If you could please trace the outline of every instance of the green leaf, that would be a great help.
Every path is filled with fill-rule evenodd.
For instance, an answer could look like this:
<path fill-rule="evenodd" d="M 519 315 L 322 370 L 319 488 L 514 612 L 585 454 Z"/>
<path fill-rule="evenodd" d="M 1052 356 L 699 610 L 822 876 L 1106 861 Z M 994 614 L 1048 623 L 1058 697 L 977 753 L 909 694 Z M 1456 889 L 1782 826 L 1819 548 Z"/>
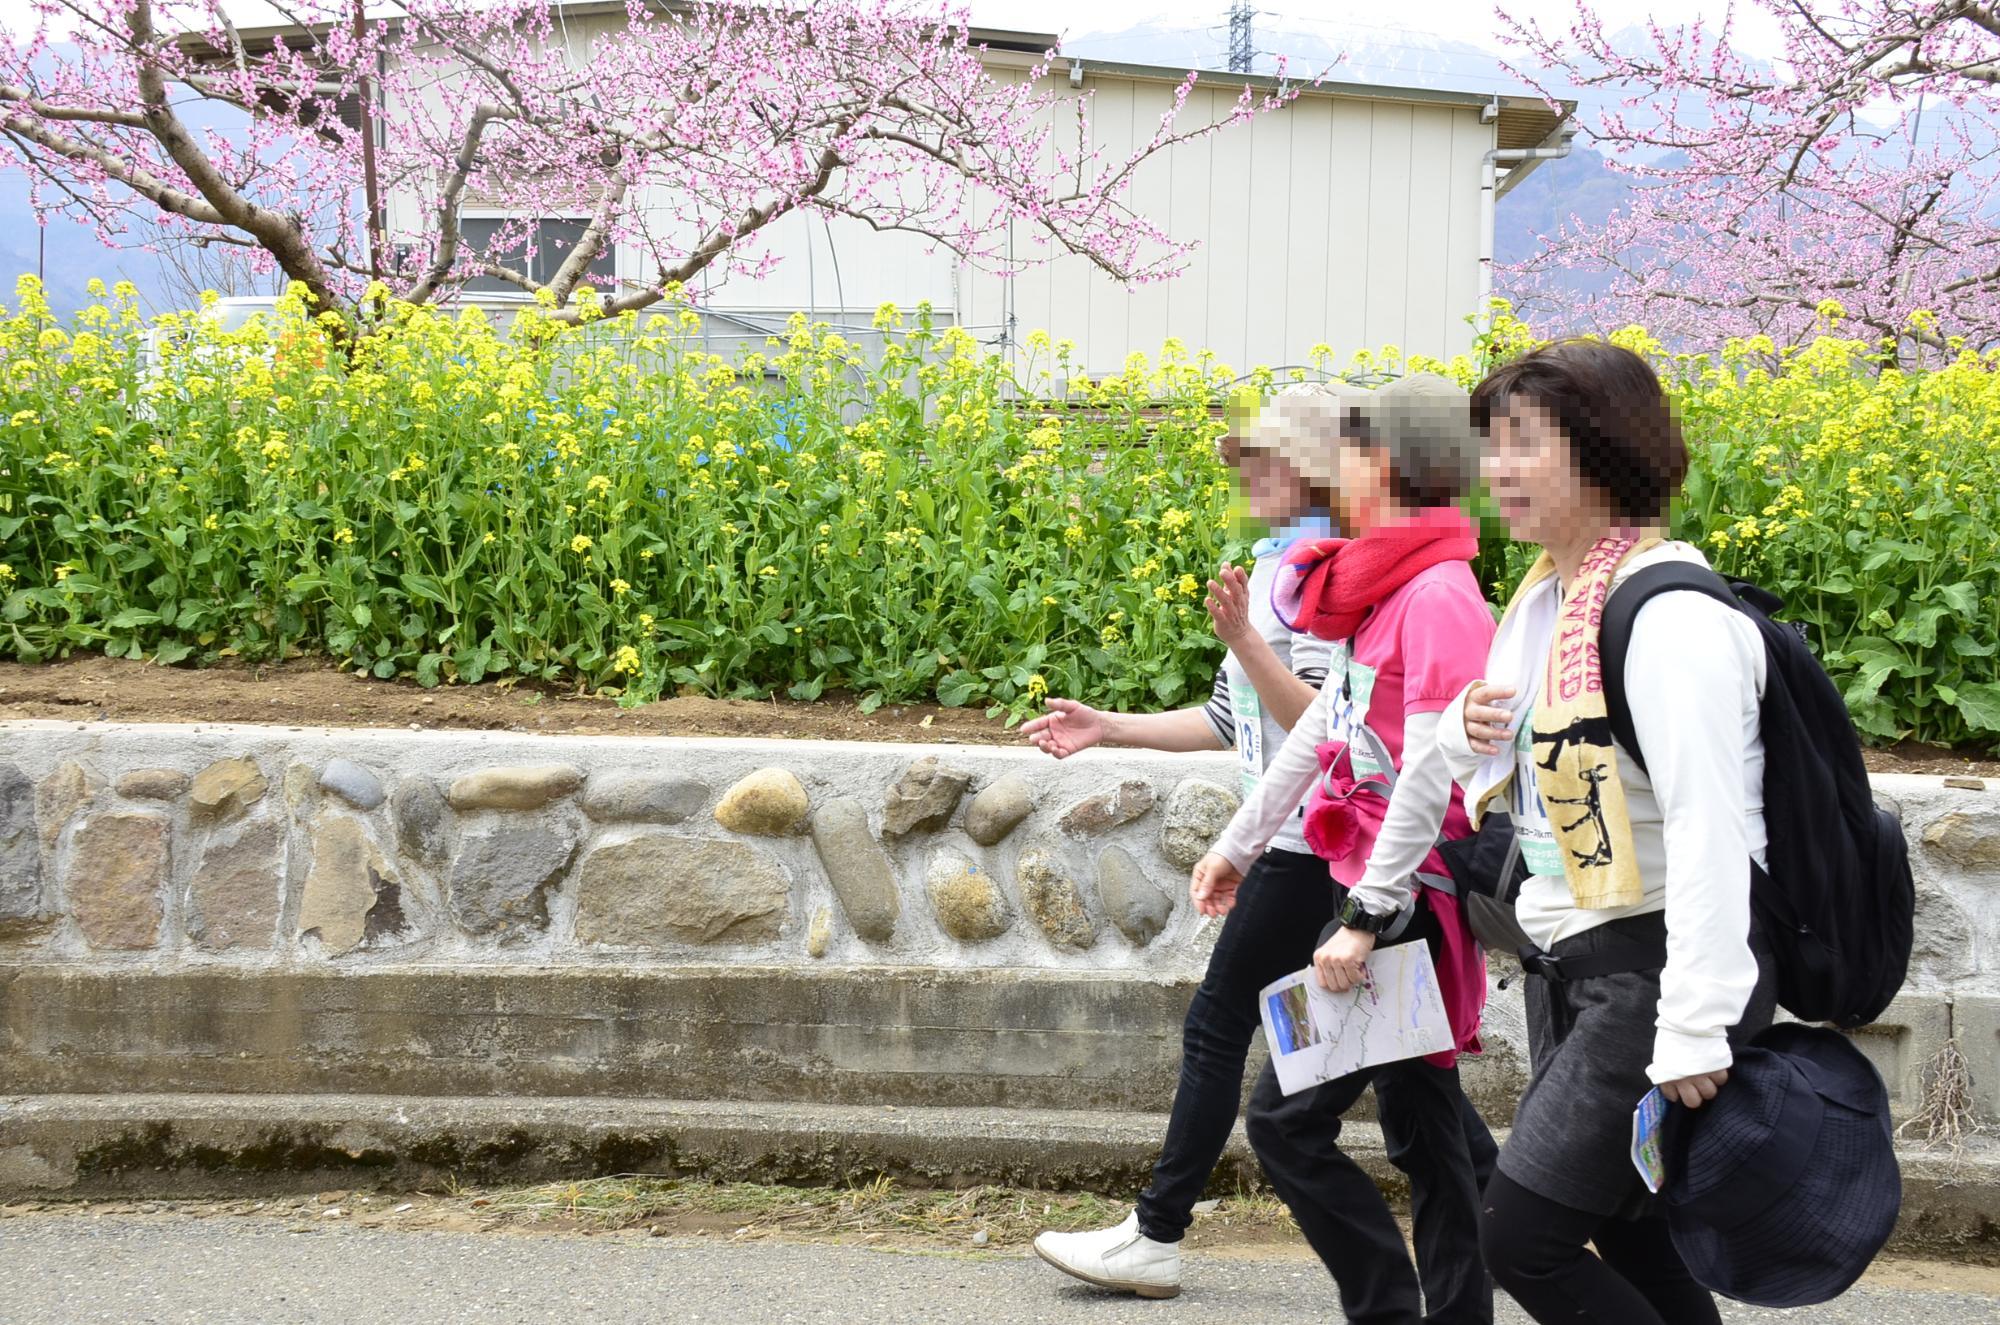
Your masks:
<path fill-rule="evenodd" d="M 1970 583 L 1961 581 L 1944 587 L 1938 592 L 1950 608 L 1962 616 L 1970 617 L 1977 613 L 1979 605 L 1979 594 L 1977 588 Z"/>
<path fill-rule="evenodd" d="M 864 715 L 871 714 L 879 709 L 885 701 L 885 697 L 881 691 L 871 691 L 861 697 L 857 706 L 860 713 Z"/>
<path fill-rule="evenodd" d="M 937 698 L 940 705 L 950 708 L 964 707 L 981 688 L 981 679 L 975 674 L 960 669 L 946 675 L 937 688 Z"/>
<path fill-rule="evenodd" d="M 1901 540 L 1879 540 L 1863 563 L 1863 572 L 1872 572 L 1880 569 L 1891 561 L 1926 563 L 1935 560 L 1935 553 L 1929 548 L 1922 545 Z"/>
<path fill-rule="evenodd" d="M 195 645 L 186 642 L 176 641 L 164 644 L 154 653 L 154 662 L 163 665 L 171 665 L 179 663 L 193 653 Z"/>
<path fill-rule="evenodd" d="M 2000 733 L 2000 683 L 1979 683 L 1966 686 L 1959 690 L 1954 706 L 1974 731 Z"/>
<path fill-rule="evenodd" d="M 792 699 L 804 702 L 810 702 L 818 699 L 824 688 L 824 678 L 820 677 L 796 683 L 788 688 L 787 693 Z"/>
<path fill-rule="evenodd" d="M 413 596 L 426 599 L 443 606 L 450 606 L 450 602 L 441 584 L 435 578 L 411 573 L 401 576 L 402 587 Z"/>
<path fill-rule="evenodd" d="M 127 630 L 141 626 L 159 624 L 160 618 L 158 614 L 144 609 L 126 608 L 113 616 L 107 624 L 108 628 L 116 630 Z"/>
<path fill-rule="evenodd" d="M 374 676 L 380 679 L 393 679 L 398 671 L 393 659 L 383 658 L 376 663 L 372 669 Z"/>

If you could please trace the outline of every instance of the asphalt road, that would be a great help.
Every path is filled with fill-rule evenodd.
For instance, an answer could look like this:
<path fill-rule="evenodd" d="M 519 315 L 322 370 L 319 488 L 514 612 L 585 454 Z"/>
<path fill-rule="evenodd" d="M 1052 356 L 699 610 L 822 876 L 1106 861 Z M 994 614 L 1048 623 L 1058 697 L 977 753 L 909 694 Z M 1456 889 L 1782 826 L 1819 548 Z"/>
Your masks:
<path fill-rule="evenodd" d="M 54 1216 L 0 1220 L 0 1321 L 22 1325 L 197 1323 L 204 1325 L 392 1322 L 396 1325 L 561 1321 L 568 1325 L 804 1325 L 811 1322 L 935 1322 L 1193 1325 L 1197 1322 L 1337 1322 L 1340 1318 L 1330 1283 L 1315 1264 L 1293 1258 L 1191 1257 L 1189 1291 L 1171 1302 L 1144 1302 L 1071 1284 L 1036 1261 L 1011 1253 L 983 1257 L 901 1254 L 850 1247 L 613 1236 L 425 1232 L 351 1228 L 296 1233 L 278 1219 Z M 2000 1298 L 1898 1289 L 1860 1288 L 1836 1304 L 1792 1314 L 1725 1307 L 1729 1322 L 1808 1321 L 1815 1325 L 1966 1325 L 2000 1321 Z M 1503 1325 L 1522 1325 L 1526 1318 L 1503 1303 Z"/>

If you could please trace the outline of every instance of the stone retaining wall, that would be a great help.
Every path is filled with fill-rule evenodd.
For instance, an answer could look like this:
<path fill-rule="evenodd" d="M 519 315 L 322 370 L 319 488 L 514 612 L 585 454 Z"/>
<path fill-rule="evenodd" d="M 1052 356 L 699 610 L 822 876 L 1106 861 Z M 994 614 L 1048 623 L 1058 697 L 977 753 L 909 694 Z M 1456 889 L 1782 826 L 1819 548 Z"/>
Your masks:
<path fill-rule="evenodd" d="M 1186 903 L 1186 870 L 1235 808 L 1233 757 L 1098 751 L 1058 764 L 1029 749 L 242 727 L 127 726 L 7 723 L 0 752 L 0 1079 L 18 1091 L 353 1090 L 390 1077 L 408 1094 L 558 1093 L 1131 1109 L 1164 1108 L 1178 1051 L 1178 1017 L 1213 936 Z M 1904 816 L 1920 883 L 1919 939 L 1909 987 L 1885 1021 L 1861 1037 L 1908 1117 L 1923 1099 L 1926 1066 L 1954 1039 L 1969 1061 L 1977 1114 L 2000 1122 L 2000 786 L 1885 776 L 1876 790 Z M 1489 1116 L 1505 1121 L 1526 1060 L 1518 983 L 1494 991 L 1486 1057 L 1467 1076 Z"/>
<path fill-rule="evenodd" d="M 0 940 L 8 957 L 87 962 L 146 960 L 354 966 L 380 961 L 810 961 L 1186 971 L 1193 962 L 1185 873 L 1238 804 L 1227 759 L 1133 755 L 1055 763 L 1031 751 L 829 743 L 12 723 L 0 753 Z"/>

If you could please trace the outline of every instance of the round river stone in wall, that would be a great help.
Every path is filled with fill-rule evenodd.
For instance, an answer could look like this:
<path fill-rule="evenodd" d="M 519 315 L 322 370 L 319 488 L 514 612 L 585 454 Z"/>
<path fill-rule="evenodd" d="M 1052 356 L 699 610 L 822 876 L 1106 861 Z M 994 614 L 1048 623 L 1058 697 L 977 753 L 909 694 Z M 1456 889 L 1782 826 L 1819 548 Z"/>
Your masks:
<path fill-rule="evenodd" d="M 900 893 L 890 860 L 869 831 L 866 809 L 854 798 L 837 798 L 818 808 L 813 815 L 811 831 L 815 849 L 851 926 L 861 937 L 878 943 L 890 939 L 900 914 Z"/>
<path fill-rule="evenodd" d="M 1108 847 L 1099 855 L 1097 863 L 1098 895 L 1107 915 L 1115 926 L 1136 946 L 1146 946 L 1161 933 L 1172 914 L 1173 901 L 1163 890 L 1149 879 L 1139 861 L 1119 846 Z"/>
<path fill-rule="evenodd" d="M 1077 885 L 1060 858 L 1048 849 L 1034 848 L 1022 853 L 1017 865 L 1022 905 L 1056 947 L 1078 950 L 1090 949 L 1095 943 L 1095 924 L 1088 913 Z"/>
<path fill-rule="evenodd" d="M 929 862 L 925 883 L 937 920 L 948 935 L 962 942 L 978 942 L 994 938 L 1006 932 L 1011 922 L 1009 908 L 994 878 L 974 862 L 955 852 L 939 851 Z"/>
<path fill-rule="evenodd" d="M 777 836 L 792 833 L 798 829 L 810 810 L 810 800 L 798 778 L 787 770 L 771 768 L 753 772 L 728 789 L 714 811 L 715 820 L 730 831 L 750 835 Z"/>
<path fill-rule="evenodd" d="M 1061 829 L 1075 838 L 1099 835 L 1140 818 L 1152 809 L 1157 795 L 1149 784 L 1140 780 L 1127 780 L 1116 788 L 1081 801 L 1066 811 L 1060 819 Z"/>
<path fill-rule="evenodd" d="M 380 806 L 387 796 L 380 778 L 372 771 L 352 761 L 342 758 L 336 758 L 328 762 L 321 772 L 318 781 L 320 788 L 360 810 L 371 810 Z"/>
<path fill-rule="evenodd" d="M 582 808 L 593 820 L 671 824 L 683 822 L 697 814 L 710 797 L 710 787 L 692 779 L 635 774 L 615 774 L 606 776 L 593 776 L 581 799 Z"/>
<path fill-rule="evenodd" d="M 1227 826 L 1241 804 L 1240 797 L 1218 784 L 1198 779 L 1187 779 L 1180 783 L 1168 799 L 1161 834 L 1161 850 L 1171 862 L 1189 869 L 1205 854 Z"/>
<path fill-rule="evenodd" d="M 970 802 L 965 818 L 965 831 L 978 845 L 991 847 L 1002 841 L 1032 813 L 1034 806 L 1032 783 L 1022 774 L 1007 774 L 982 790 Z"/>
<path fill-rule="evenodd" d="M 191 784 L 191 778 L 181 771 L 163 768 L 133 770 L 121 775 L 114 785 L 119 795 L 132 799 L 167 801 L 176 800 L 187 792 Z"/>
<path fill-rule="evenodd" d="M 584 775 L 579 769 L 567 763 L 490 769 L 460 777 L 451 783 L 446 797 L 453 808 L 462 811 L 483 809 L 520 811 L 537 809 L 573 792 L 582 784 Z"/>

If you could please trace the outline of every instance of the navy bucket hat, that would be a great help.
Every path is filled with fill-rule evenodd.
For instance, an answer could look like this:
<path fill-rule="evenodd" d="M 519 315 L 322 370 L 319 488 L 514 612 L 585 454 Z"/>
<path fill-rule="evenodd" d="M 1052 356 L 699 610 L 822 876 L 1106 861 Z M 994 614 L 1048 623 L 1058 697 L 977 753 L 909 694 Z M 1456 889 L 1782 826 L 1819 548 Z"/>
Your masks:
<path fill-rule="evenodd" d="M 1886 1089 L 1877 1070 L 1843 1034 L 1821 1027 L 1787 1024 L 1769 1028 L 1738 1053 L 1718 1097 L 1697 1110 L 1670 1109 L 1663 1136 L 1667 1178 L 1664 1195 L 1673 1241 L 1696 1281 L 1715 1292 L 1749 1304 L 1786 1308 L 1822 1303 L 1840 1295 L 1857 1280 L 1892 1234 L 1902 1198 Z"/>

